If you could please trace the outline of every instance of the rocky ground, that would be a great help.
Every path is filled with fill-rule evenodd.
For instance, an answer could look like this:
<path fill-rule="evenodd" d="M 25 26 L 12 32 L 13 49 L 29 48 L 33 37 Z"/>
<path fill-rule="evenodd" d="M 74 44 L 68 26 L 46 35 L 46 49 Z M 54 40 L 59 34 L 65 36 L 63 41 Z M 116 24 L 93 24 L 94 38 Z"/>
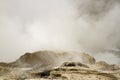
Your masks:
<path fill-rule="evenodd" d="M 83 54 L 78 56 L 78 55 L 73 57 L 73 54 L 72 54 L 68 52 L 61 52 L 45 51 L 38 51 L 40 52 L 31 53 L 27 53 L 19 58 L 19 59 L 14 62 L 10 63 L 0 63 L 0 80 L 120 80 L 120 66 L 118 65 L 113 64 L 109 64 L 103 61 L 96 62 L 96 60 L 90 55 L 85 53 L 81 53 Z M 81 59 L 76 59 L 79 57 Z"/>

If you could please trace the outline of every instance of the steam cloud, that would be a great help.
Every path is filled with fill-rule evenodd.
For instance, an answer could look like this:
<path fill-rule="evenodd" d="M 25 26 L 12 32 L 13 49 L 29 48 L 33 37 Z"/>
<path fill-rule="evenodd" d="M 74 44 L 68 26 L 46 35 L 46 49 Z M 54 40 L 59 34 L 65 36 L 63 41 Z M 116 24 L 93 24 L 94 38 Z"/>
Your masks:
<path fill-rule="evenodd" d="M 86 51 L 86 52 L 95 53 L 99 53 L 94 55 L 96 56 L 94 57 L 98 57 L 99 54 L 103 55 L 107 55 L 106 56 L 110 54 L 109 58 L 114 59 L 114 63 L 118 63 L 120 62 L 119 57 L 114 57 L 114 55 L 110 53 L 106 53 L 102 54 L 102 51 L 113 50 L 118 50 L 119 52 L 120 46 L 120 16 L 119 18 L 120 12 L 120 1 L 118 0 L 0 0 L 0 57 L 0 61 L 11 61 L 17 58 L 26 52 L 34 51 L 42 49 L 65 50 Z M 120 52 L 116 54 L 119 56 Z"/>

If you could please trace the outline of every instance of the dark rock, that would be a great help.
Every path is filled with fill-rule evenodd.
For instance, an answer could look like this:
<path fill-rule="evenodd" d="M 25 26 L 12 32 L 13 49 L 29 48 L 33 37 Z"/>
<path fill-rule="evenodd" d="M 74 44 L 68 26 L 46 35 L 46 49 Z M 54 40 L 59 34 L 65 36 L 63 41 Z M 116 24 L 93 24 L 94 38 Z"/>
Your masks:
<path fill-rule="evenodd" d="M 45 71 L 35 74 L 38 75 L 42 78 L 49 78 L 47 77 L 51 75 L 50 74 L 51 70 L 43 70 Z"/>
<path fill-rule="evenodd" d="M 60 66 L 63 67 L 77 67 L 75 66 L 81 67 L 90 68 L 88 66 L 79 62 L 65 62 Z"/>

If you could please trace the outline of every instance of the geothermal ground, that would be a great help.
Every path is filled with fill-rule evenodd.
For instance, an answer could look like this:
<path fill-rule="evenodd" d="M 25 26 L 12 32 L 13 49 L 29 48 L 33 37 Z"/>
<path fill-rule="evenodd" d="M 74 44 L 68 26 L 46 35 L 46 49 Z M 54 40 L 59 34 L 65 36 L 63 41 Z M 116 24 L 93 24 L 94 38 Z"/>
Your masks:
<path fill-rule="evenodd" d="M 31 53 L 27 53 L 21 56 L 20 58 L 13 62 L 9 63 L 0 63 L 0 80 L 120 80 L 120 65 L 114 64 L 109 64 L 104 61 L 102 61 L 96 62 L 95 58 L 88 54 L 84 53 L 66 52 L 47 51 L 39 51 L 37 52 Z"/>

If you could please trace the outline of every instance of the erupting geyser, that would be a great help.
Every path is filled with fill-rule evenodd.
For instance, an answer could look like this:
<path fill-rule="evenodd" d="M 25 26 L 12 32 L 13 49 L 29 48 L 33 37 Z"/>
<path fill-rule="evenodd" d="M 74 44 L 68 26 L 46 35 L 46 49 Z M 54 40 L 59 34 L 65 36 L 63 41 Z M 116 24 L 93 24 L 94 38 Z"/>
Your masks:
<path fill-rule="evenodd" d="M 7 79 L 11 77 L 13 80 L 14 78 L 19 79 L 24 75 L 26 75 L 21 79 L 33 77 L 40 76 L 48 78 L 55 78 L 68 80 L 73 77 L 70 76 L 77 76 L 73 78 L 75 79 L 79 77 L 83 77 L 82 80 L 87 80 L 87 78 L 91 77 L 91 80 L 98 80 L 98 78 L 103 80 L 118 80 L 120 73 L 119 74 L 120 54 L 120 0 L 0 0 L 0 63 L 0 79 Z M 61 67 L 62 64 L 71 65 L 77 65 L 72 67 L 68 66 Z M 99 77 L 94 79 L 92 78 L 98 75 Z M 44 71 L 42 72 L 37 74 L 37 71 Z M 6 77 L 4 74 L 8 72 Z M 11 75 L 12 72 L 16 75 Z M 39 52 L 33 52 L 37 50 Z M 54 67 L 58 67 L 55 70 Z M 81 74 L 81 75 L 75 74 L 77 73 Z M 83 65 L 86 66 L 88 67 L 83 67 Z M 89 74 L 87 75 L 82 75 L 83 74 Z M 103 72 L 99 72 L 99 70 L 102 71 Z M 110 71 L 113 72 L 114 73 L 110 73 Z M 78 66 L 78 64 L 82 66 Z M 73 75 L 69 75 L 69 73 Z M 86 76 L 85 78 L 82 76 Z M 64 75 L 67 74 L 68 76 Z"/>

